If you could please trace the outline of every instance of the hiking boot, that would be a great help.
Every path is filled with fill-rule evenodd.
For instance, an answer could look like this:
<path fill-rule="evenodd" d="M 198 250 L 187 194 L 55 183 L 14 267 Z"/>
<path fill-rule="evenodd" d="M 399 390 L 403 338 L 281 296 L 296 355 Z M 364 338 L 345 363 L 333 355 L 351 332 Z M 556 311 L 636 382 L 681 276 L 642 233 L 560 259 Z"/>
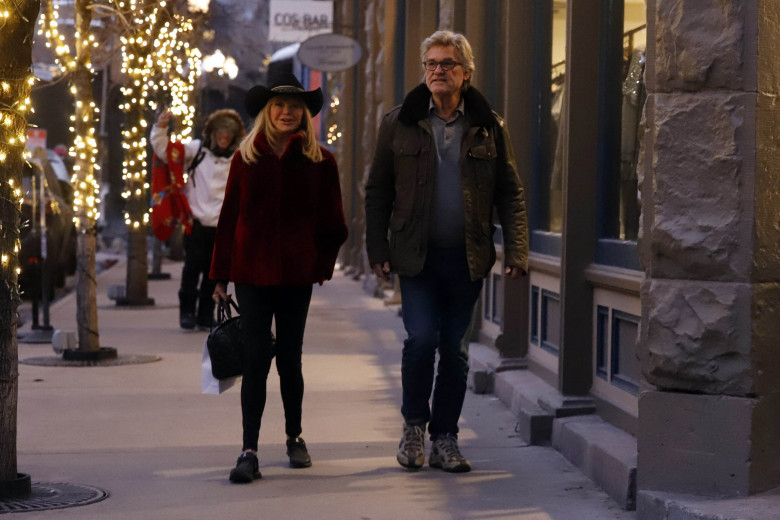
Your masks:
<path fill-rule="evenodd" d="M 432 467 L 442 469 L 443 471 L 456 473 L 467 472 L 471 471 L 471 464 L 460 452 L 458 446 L 456 436 L 449 434 L 437 437 L 433 442 L 431 452 L 429 459 L 429 465 Z"/>
<path fill-rule="evenodd" d="M 312 464 L 311 459 L 308 453 L 305 442 L 301 437 L 293 439 L 288 438 L 286 443 L 287 447 L 287 454 L 290 460 L 290 466 L 294 468 L 303 468 L 310 467 Z"/>
<path fill-rule="evenodd" d="M 403 424 L 403 434 L 399 446 L 397 454 L 397 459 L 400 465 L 409 469 L 418 469 L 423 466 L 425 457 L 424 450 L 424 444 L 425 430 L 424 426 L 414 425 Z"/>
<path fill-rule="evenodd" d="M 231 470 L 229 477 L 230 481 L 236 483 L 246 483 L 251 482 L 255 479 L 261 479 L 261 474 L 259 471 L 259 464 L 256 454 L 249 452 L 243 452 L 237 460 L 236 467 Z"/>

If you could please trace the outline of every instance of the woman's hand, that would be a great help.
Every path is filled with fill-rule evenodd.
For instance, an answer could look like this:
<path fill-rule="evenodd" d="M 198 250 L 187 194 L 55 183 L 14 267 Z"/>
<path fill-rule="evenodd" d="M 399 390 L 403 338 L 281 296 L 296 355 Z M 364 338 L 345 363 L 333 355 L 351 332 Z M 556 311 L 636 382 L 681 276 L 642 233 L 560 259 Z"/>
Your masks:
<path fill-rule="evenodd" d="M 172 115 L 170 111 L 166 109 L 159 115 L 156 122 L 156 126 L 163 128 L 167 128 Z"/>
<path fill-rule="evenodd" d="M 212 298 L 217 304 L 221 301 L 225 301 L 228 302 L 232 301 L 232 295 L 226 294 L 227 286 L 224 284 L 220 282 L 216 283 Z"/>

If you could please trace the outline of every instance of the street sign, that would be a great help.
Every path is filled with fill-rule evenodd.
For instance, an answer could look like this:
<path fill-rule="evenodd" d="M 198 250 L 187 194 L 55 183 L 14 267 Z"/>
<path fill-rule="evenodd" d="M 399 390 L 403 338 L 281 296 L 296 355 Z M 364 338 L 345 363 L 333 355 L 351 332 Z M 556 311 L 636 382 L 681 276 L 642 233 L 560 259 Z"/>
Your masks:
<path fill-rule="evenodd" d="M 271 0 L 269 10 L 269 40 L 273 42 L 301 42 L 314 35 L 331 32 L 333 24 L 333 2 L 320 0 L 315 1 L 307 0 Z"/>
<path fill-rule="evenodd" d="M 350 37 L 337 34 L 330 33 L 314 36 L 301 43 L 298 53 L 298 59 L 306 66 L 312 69 L 327 72 L 341 71 L 352 67 L 359 61 L 362 51 L 359 43 Z"/>

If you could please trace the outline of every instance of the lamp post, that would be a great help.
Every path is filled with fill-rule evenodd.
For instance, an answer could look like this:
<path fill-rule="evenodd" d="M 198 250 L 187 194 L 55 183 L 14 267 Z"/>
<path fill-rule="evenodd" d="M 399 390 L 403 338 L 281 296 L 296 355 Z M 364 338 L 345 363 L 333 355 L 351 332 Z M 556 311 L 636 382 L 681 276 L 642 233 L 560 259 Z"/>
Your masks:
<path fill-rule="evenodd" d="M 202 63 L 202 68 L 204 72 L 211 73 L 221 76 L 226 76 L 232 80 L 236 78 L 239 70 L 237 65 L 235 59 L 229 56 L 225 56 L 218 48 L 214 53 L 204 56 Z"/>

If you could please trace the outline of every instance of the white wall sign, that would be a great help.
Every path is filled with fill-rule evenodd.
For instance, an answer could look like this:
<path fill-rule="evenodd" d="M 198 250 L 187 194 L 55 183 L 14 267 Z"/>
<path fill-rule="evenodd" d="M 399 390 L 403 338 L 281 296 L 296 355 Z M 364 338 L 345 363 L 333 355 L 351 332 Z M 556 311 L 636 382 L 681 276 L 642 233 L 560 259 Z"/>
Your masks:
<path fill-rule="evenodd" d="M 331 33 L 318 35 L 308 39 L 301 44 L 298 53 L 299 60 L 306 66 L 319 71 L 331 72 L 345 70 L 355 65 L 361 57 L 361 48 L 358 42 L 347 36 Z"/>
<path fill-rule="evenodd" d="M 301 42 L 315 35 L 332 32 L 333 20 L 333 1 L 309 0 L 271 0 L 270 4 L 269 33 L 269 39 L 274 42 Z"/>

